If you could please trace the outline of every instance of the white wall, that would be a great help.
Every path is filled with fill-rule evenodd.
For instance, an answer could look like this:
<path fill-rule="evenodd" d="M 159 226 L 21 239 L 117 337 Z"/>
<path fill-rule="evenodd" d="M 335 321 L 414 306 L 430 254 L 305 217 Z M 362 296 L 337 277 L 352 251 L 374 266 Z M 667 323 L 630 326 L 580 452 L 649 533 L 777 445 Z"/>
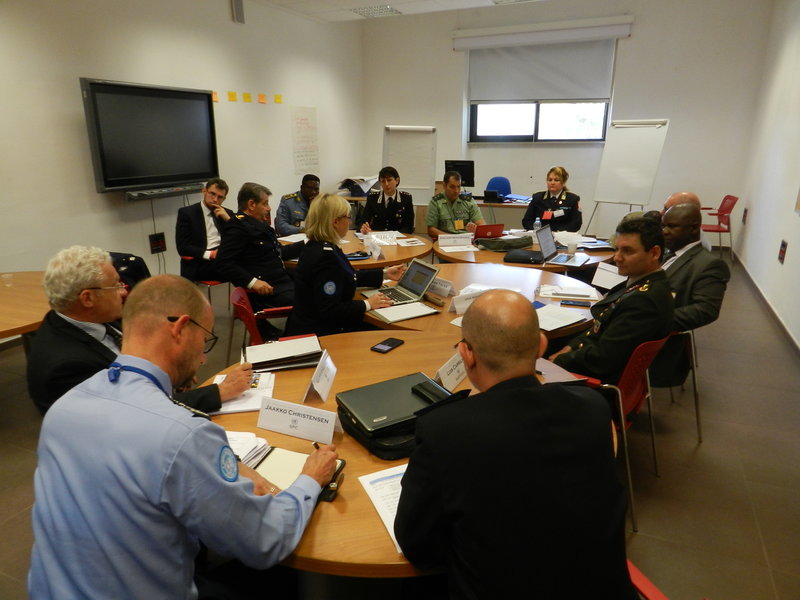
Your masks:
<path fill-rule="evenodd" d="M 74 0 L 55 2 L 44 0 L 3 0 L 0 4 L 0 79 L 4 84 L 0 114 L 0 178 L 3 194 L 0 227 L 0 270 L 40 270 L 59 248 L 78 243 L 143 255 L 155 273 L 158 265 L 150 255 L 146 236 L 154 231 L 149 201 L 127 202 L 122 193 L 98 194 L 95 190 L 78 78 L 84 76 L 158 85 L 219 90 L 220 100 L 215 109 L 221 174 L 233 189 L 226 204 L 235 210 L 235 194 L 242 182 L 251 180 L 266 184 L 274 191 L 273 209 L 281 194 L 299 190 L 300 177 L 294 173 L 290 123 L 291 106 L 317 106 L 322 187 L 330 186 L 344 176 L 361 170 L 361 150 L 356 142 L 351 152 L 341 148 L 361 130 L 361 30 L 358 24 L 319 24 L 245 0 L 246 25 L 232 22 L 228 0 Z M 155 229 L 167 235 L 167 272 L 178 273 L 178 260 L 174 245 L 175 214 L 182 198 L 154 200 Z M 284 105 L 226 102 L 227 91 L 283 94 Z"/>
<path fill-rule="evenodd" d="M 493 175 L 508 175 L 514 191 L 528 193 L 543 189 L 545 174 L 550 165 L 562 164 L 571 172 L 569 187 L 584 198 L 583 211 L 589 214 L 603 147 L 600 143 L 476 145 L 464 145 L 465 54 L 453 51 L 449 35 L 452 30 L 628 14 L 635 16 L 631 38 L 619 41 L 612 119 L 670 118 L 670 128 L 650 204 L 653 209 L 672 191 L 687 189 L 697 192 L 707 204 L 716 205 L 726 193 L 739 193 L 743 186 L 742 175 L 763 61 L 772 2 L 743 0 L 712 0 L 696 2 L 677 0 L 608 0 L 602 3 L 583 0 L 562 0 L 371 21 L 365 25 L 364 67 L 371 83 L 366 91 L 365 142 L 370 169 L 380 168 L 380 130 L 384 124 L 431 125 L 438 127 L 438 178 L 445 158 L 475 158 L 477 191 Z M 626 210 L 612 207 L 608 216 L 609 229 Z"/>
<path fill-rule="evenodd" d="M 764 79 L 760 83 L 761 98 L 758 109 L 754 114 L 754 135 L 748 142 L 747 176 L 733 223 L 737 236 L 735 247 L 747 270 L 796 343 L 800 346 L 800 303 L 796 294 L 800 288 L 800 214 L 795 208 L 800 182 L 800 76 L 798 61 L 800 54 L 800 0 L 778 0 L 772 21 L 767 59 L 764 64 Z M 789 243 L 784 265 L 780 264 L 777 257 L 781 239 Z M 748 210 L 747 223 L 742 225 L 740 216 L 745 206 Z"/>

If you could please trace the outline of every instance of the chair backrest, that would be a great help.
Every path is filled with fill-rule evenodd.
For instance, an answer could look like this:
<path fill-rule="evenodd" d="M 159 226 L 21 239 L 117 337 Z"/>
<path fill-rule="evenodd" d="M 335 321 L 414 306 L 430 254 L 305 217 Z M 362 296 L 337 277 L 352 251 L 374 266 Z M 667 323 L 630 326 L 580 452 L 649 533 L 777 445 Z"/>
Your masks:
<path fill-rule="evenodd" d="M 624 415 L 638 412 L 648 393 L 647 376 L 647 370 L 655 357 L 660 351 L 668 338 L 661 339 L 642 343 L 633 351 L 617 384 L 622 394 L 622 402 Z"/>
<path fill-rule="evenodd" d="M 233 317 L 242 321 L 250 337 L 250 345 L 255 345 L 262 344 L 263 340 L 257 325 L 250 300 L 245 289 L 241 287 L 236 287 L 231 291 L 230 298 L 231 305 L 233 309 Z"/>
<path fill-rule="evenodd" d="M 495 176 L 490 179 L 486 186 L 485 190 L 493 190 L 498 192 L 498 194 L 505 196 L 511 194 L 511 188 L 509 179 L 505 177 L 499 176 Z"/>
<path fill-rule="evenodd" d="M 720 206 L 716 212 L 719 225 L 729 227 L 730 223 L 730 216 L 734 207 L 738 200 L 738 197 L 731 195 L 726 195 L 721 202 Z"/>

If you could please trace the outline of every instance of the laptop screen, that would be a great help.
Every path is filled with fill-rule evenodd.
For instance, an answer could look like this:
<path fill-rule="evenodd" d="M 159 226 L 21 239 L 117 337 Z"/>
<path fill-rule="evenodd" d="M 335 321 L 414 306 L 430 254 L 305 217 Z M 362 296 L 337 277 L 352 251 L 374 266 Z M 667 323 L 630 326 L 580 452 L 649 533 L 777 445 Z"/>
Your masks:
<path fill-rule="evenodd" d="M 426 290 L 430 283 L 436 276 L 438 269 L 432 265 L 415 259 L 411 263 L 399 282 L 399 285 L 417 296 L 421 296 Z"/>
<path fill-rule="evenodd" d="M 541 227 L 536 233 L 536 236 L 543 256 L 546 261 L 557 253 L 557 249 L 554 237 L 549 225 Z"/>

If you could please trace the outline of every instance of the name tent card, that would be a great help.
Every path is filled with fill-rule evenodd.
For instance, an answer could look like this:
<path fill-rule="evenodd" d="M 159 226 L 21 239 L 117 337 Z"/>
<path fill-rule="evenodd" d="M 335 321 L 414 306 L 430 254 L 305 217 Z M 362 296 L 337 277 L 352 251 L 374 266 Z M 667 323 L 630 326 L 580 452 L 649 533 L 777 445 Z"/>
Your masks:
<path fill-rule="evenodd" d="M 460 354 L 457 351 L 437 372 L 437 378 L 441 385 L 445 388 L 452 391 L 463 381 L 466 376 L 466 369 Z"/>
<path fill-rule="evenodd" d="M 330 444 L 333 438 L 333 434 L 337 419 L 337 413 L 304 405 L 271 398 L 264 398 L 259 413 L 257 427 L 309 440 Z"/>
<path fill-rule="evenodd" d="M 311 400 L 323 402 L 327 399 L 337 371 L 336 367 L 327 351 L 328 350 L 324 350 L 319 363 L 310 381 L 304 396 L 303 402 L 305 403 Z"/>
<path fill-rule="evenodd" d="M 464 233 L 462 234 L 444 234 L 439 236 L 438 240 L 440 247 L 471 245 L 472 241 L 472 233 Z"/>

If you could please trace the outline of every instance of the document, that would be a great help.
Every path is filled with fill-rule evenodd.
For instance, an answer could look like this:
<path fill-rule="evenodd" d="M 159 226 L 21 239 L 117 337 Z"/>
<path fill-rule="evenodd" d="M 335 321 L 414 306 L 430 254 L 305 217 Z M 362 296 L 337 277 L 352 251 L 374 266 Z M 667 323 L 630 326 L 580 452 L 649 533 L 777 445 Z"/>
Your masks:
<path fill-rule="evenodd" d="M 554 304 L 549 304 L 536 310 L 539 321 L 540 329 L 544 331 L 550 331 L 575 323 L 585 320 L 583 315 L 573 310 L 560 307 Z"/>
<path fill-rule="evenodd" d="M 360 476 L 359 480 L 377 511 L 398 552 L 402 553 L 394 534 L 394 523 L 401 490 L 401 481 L 408 464 L 404 464 L 370 474 Z"/>
<path fill-rule="evenodd" d="M 420 302 L 413 302 L 405 304 L 387 307 L 387 308 L 376 309 L 370 312 L 387 323 L 392 323 L 404 320 L 430 315 L 439 311 Z"/>
<path fill-rule="evenodd" d="M 471 252 L 477 251 L 479 249 L 474 246 L 470 244 L 471 245 L 464 245 L 452 246 L 440 247 L 440 250 L 448 253 Z"/>
<path fill-rule="evenodd" d="M 610 289 L 622 282 L 626 280 L 626 277 L 620 275 L 619 276 L 617 266 L 602 262 L 597 264 L 597 269 L 592 281 L 592 285 L 605 289 Z"/>
<path fill-rule="evenodd" d="M 304 453 L 280 448 L 271 448 L 267 455 L 255 468 L 258 473 L 283 490 L 291 486 L 301 473 L 309 455 Z M 337 467 L 332 480 L 337 480 L 345 462 L 341 459 L 337 459 Z"/>
<path fill-rule="evenodd" d="M 252 363 L 254 371 L 269 371 L 315 365 L 319 362 L 322 352 L 317 336 L 311 335 L 293 339 L 266 343 L 259 345 L 247 347 L 244 360 Z"/>
<path fill-rule="evenodd" d="M 262 460 L 271 447 L 265 439 L 257 436 L 251 432 L 246 432 L 226 431 L 229 446 L 244 464 L 252 468 Z"/>
<path fill-rule="evenodd" d="M 417 238 L 411 237 L 401 239 L 397 239 L 397 245 L 407 247 L 414 246 L 418 246 L 426 244 L 421 240 Z"/>
<path fill-rule="evenodd" d="M 594 288 L 586 287 L 569 286 L 547 285 L 542 285 L 538 293 L 539 297 L 552 298 L 581 299 L 584 300 L 596 301 L 600 299 L 600 295 Z"/>
<path fill-rule="evenodd" d="M 299 233 L 277 238 L 282 242 L 294 243 L 299 241 L 306 242 L 308 238 L 305 233 Z"/>
<path fill-rule="evenodd" d="M 271 397 L 273 393 L 275 378 L 274 373 L 254 373 L 251 387 L 236 398 L 227 402 L 222 403 L 219 410 L 209 414 L 213 415 L 255 411 L 260 409 L 263 397 Z M 221 383 L 224 379 L 226 375 L 219 375 L 214 378 L 215 385 Z"/>

